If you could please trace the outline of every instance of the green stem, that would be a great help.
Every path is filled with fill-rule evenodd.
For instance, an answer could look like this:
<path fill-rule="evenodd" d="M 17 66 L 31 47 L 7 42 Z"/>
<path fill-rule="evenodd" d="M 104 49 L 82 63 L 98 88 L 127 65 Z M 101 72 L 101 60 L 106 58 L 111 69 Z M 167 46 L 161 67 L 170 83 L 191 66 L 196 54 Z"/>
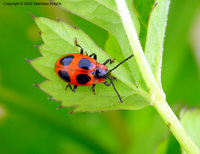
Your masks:
<path fill-rule="evenodd" d="M 155 107 L 158 112 L 169 128 L 170 130 L 176 138 L 178 142 L 179 142 L 181 146 L 185 151 L 186 153 L 191 154 L 199 154 L 200 152 L 198 148 L 187 133 L 181 124 L 179 120 L 173 112 L 164 98 L 161 98 L 157 97 L 157 100 L 153 101 L 152 103 L 154 107 Z"/>
<path fill-rule="evenodd" d="M 133 23 L 131 19 L 129 11 L 125 1 L 123 0 L 115 0 L 116 2 L 119 14 L 122 20 L 123 25 L 127 35 L 128 39 L 136 60 L 141 72 L 144 79 L 147 85 L 150 90 L 151 96 L 151 102 L 170 129 L 173 134 L 176 138 L 184 150 L 188 153 L 196 154 L 200 152 L 198 148 L 185 131 L 183 127 L 178 119 L 171 109 L 166 101 L 164 92 L 160 88 L 157 83 L 149 65 L 147 61 L 141 46 Z"/>

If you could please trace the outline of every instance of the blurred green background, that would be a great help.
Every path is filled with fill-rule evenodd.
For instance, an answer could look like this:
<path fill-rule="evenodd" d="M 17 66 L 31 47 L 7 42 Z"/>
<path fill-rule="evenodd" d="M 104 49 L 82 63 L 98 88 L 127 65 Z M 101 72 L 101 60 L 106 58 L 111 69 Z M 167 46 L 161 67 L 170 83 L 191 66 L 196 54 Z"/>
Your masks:
<path fill-rule="evenodd" d="M 67 115 L 73 108 L 63 108 L 56 110 L 60 103 L 47 99 L 49 96 L 33 85 L 43 82 L 45 79 L 32 68 L 25 60 L 25 58 L 32 59 L 42 56 L 34 45 L 39 45 L 43 43 L 39 34 L 39 30 L 30 15 L 29 12 L 36 16 L 41 16 L 57 20 L 56 16 L 70 24 L 78 27 L 84 31 L 103 49 L 108 36 L 107 32 L 97 26 L 58 7 L 54 6 L 5 6 L 1 0 L 0 5 L 0 109 L 0 153 L 68 153 L 72 154 L 81 153 L 132 153 L 136 154 L 141 153 L 145 154 L 158 153 L 180 153 L 180 147 L 176 140 L 170 133 L 162 120 L 153 107 L 148 107 L 144 109 L 136 111 L 114 111 L 102 113 L 78 113 Z M 162 84 L 167 97 L 168 102 L 177 115 L 184 105 L 200 107 L 200 97 L 199 62 L 200 48 L 196 48 L 200 42 L 200 28 L 197 24 L 200 20 L 200 0 L 172 0 L 170 6 L 168 23 L 165 37 L 162 76 Z M 17 3 L 26 0 L 16 0 Z"/>

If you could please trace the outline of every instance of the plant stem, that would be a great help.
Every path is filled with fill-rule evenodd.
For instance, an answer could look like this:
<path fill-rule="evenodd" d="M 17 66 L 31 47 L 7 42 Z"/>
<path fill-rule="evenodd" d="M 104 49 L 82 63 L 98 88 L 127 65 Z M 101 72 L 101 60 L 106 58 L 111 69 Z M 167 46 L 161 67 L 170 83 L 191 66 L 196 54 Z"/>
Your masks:
<path fill-rule="evenodd" d="M 195 154 L 200 153 L 199 149 L 187 134 L 184 129 L 180 122 L 176 116 L 171 109 L 166 101 L 164 92 L 160 88 L 157 83 L 149 65 L 147 61 L 141 46 L 133 23 L 131 19 L 129 11 L 124 0 L 115 0 L 117 4 L 118 11 L 120 16 L 129 41 L 129 43 L 132 49 L 135 56 L 135 58 L 140 69 L 142 75 L 147 85 L 150 90 L 151 96 L 151 102 L 170 129 L 173 134 L 176 138 L 182 147 L 185 151 L 185 152 Z"/>
<path fill-rule="evenodd" d="M 199 154 L 200 152 L 198 148 L 195 144 L 191 139 L 189 135 L 188 135 L 178 119 L 169 106 L 165 99 L 161 98 L 160 99 L 156 98 L 158 99 L 152 102 L 153 105 L 156 109 L 171 131 L 178 141 L 183 149 L 184 149 L 186 153 L 191 154 Z"/>

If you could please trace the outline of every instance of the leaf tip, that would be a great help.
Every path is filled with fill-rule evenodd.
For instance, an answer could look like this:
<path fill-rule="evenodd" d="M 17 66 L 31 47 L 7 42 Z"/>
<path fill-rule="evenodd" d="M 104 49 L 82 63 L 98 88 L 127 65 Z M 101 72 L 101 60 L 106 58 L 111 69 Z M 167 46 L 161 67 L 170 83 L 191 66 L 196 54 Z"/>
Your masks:
<path fill-rule="evenodd" d="M 61 18 L 56 17 L 58 21 L 62 21 L 63 23 L 63 20 L 59 19 Z"/>
<path fill-rule="evenodd" d="M 65 106 L 60 105 L 56 110 L 57 110 L 64 107 Z M 49 99 L 50 99 L 50 98 L 49 97 Z"/>
<path fill-rule="evenodd" d="M 72 111 L 67 114 L 68 115 L 69 115 L 75 112 L 73 111 L 75 110 L 74 108 Z"/>
<path fill-rule="evenodd" d="M 30 65 L 31 60 L 30 60 L 26 58 L 25 59 Z"/>
<path fill-rule="evenodd" d="M 48 99 L 56 101 L 59 101 L 57 100 L 52 97 L 48 98 Z"/>
<path fill-rule="evenodd" d="M 36 19 L 36 18 L 30 11 L 29 13 L 34 20 Z"/>
<path fill-rule="evenodd" d="M 74 30 L 80 29 L 74 25 L 72 26 L 76 29 Z"/>
<path fill-rule="evenodd" d="M 40 88 L 39 85 L 41 84 L 32 84 L 35 86 L 39 88 Z"/>
<path fill-rule="evenodd" d="M 40 45 L 34 45 L 34 47 L 36 47 L 39 51 Z"/>
<path fill-rule="evenodd" d="M 75 111 L 78 106 L 79 105 L 75 106 L 73 110 L 66 115 L 69 115 L 73 113 L 75 113 Z"/>

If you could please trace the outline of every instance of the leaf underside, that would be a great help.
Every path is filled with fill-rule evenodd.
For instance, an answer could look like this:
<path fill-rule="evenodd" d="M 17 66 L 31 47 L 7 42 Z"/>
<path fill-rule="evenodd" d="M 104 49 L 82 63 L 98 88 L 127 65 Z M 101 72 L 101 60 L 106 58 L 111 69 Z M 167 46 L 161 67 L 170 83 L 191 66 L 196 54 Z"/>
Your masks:
<path fill-rule="evenodd" d="M 65 86 L 68 84 L 59 78 L 55 72 L 55 64 L 58 59 L 62 56 L 66 54 L 73 53 L 80 53 L 80 48 L 75 46 L 75 38 L 77 38 L 78 42 L 88 54 L 97 53 L 97 61 L 102 64 L 106 59 L 111 58 L 118 58 L 116 57 L 112 57 L 100 49 L 84 32 L 79 29 L 76 29 L 61 21 L 57 22 L 46 18 L 38 17 L 40 18 L 34 18 L 36 23 L 41 31 L 41 36 L 44 42 L 39 48 L 42 57 L 29 61 L 33 67 L 48 80 L 38 85 L 38 87 L 53 97 L 51 98 L 62 102 L 60 107 L 76 107 L 73 112 L 91 111 L 102 111 L 122 109 L 140 109 L 146 107 L 150 103 L 139 94 L 140 89 L 137 86 L 129 69 L 123 65 L 119 67 L 114 71 L 112 73 L 113 76 L 117 77 L 117 81 L 113 81 L 115 85 L 125 104 L 121 104 L 112 86 L 108 87 L 101 83 L 96 85 L 96 95 L 94 95 L 92 91 L 91 86 L 79 86 L 76 92 L 72 92 L 69 88 L 65 92 Z M 115 62 L 107 65 L 108 69 L 112 68 L 119 63 L 116 59 Z"/>

